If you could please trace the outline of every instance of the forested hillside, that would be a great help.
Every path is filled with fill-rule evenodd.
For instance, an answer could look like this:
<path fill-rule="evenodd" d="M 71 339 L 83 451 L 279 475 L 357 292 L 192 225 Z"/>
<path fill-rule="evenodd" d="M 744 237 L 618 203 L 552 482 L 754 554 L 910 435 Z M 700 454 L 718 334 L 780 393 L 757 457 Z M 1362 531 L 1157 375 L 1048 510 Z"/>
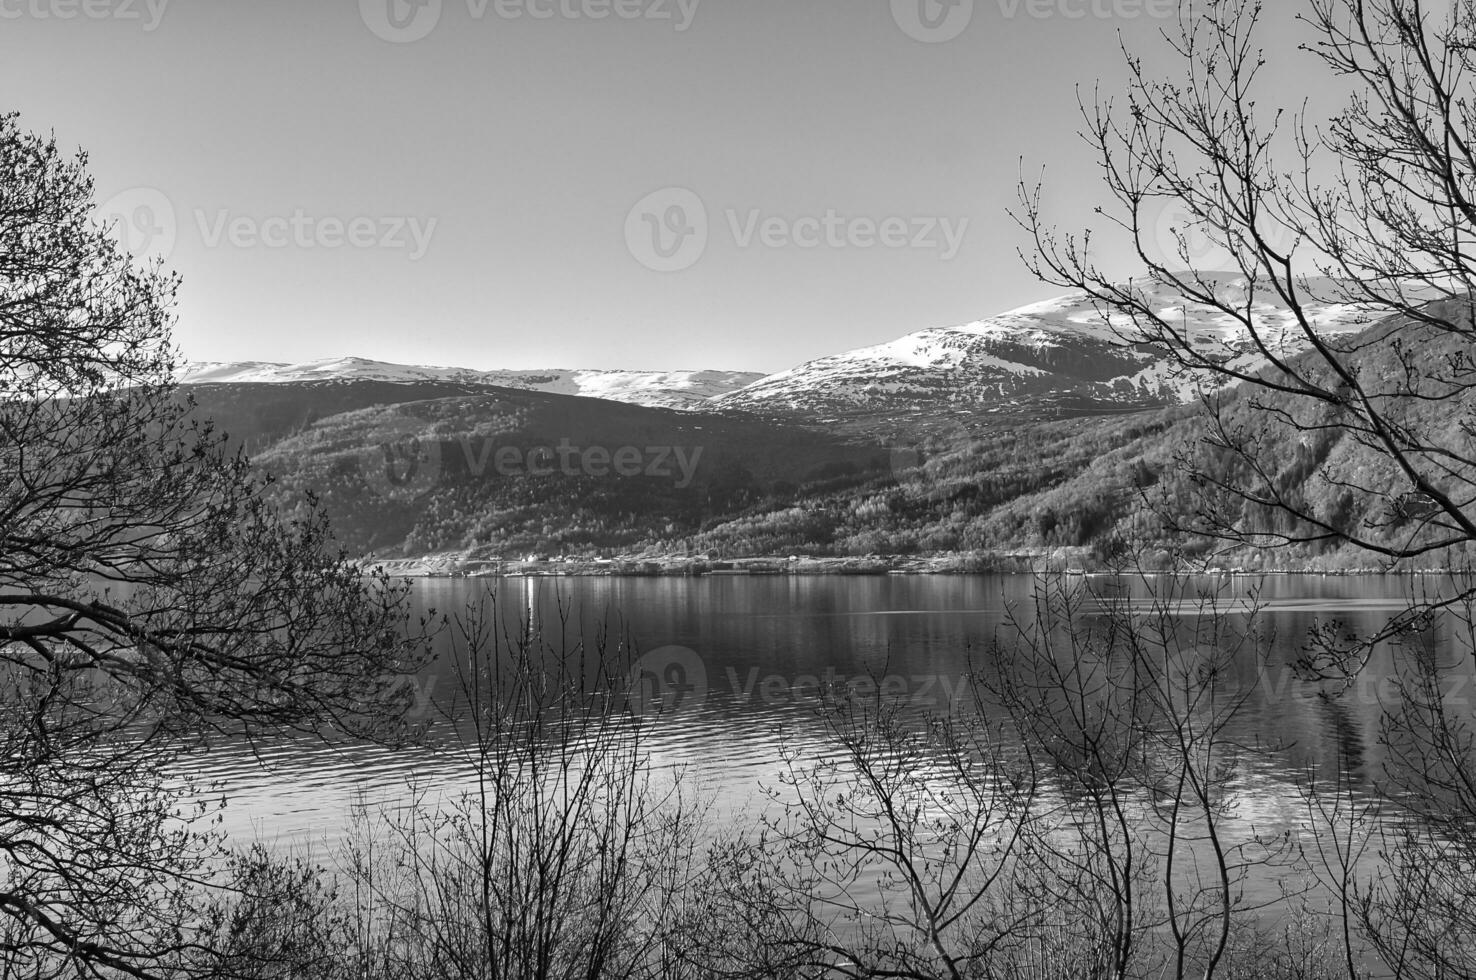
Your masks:
<path fill-rule="evenodd" d="M 500 556 L 545 551 L 615 552 L 671 545 L 699 531 L 710 515 L 739 514 L 771 497 L 889 471 L 891 450 L 799 426 L 776 424 L 744 416 L 702 415 L 585 398 L 477 386 L 350 384 L 207 386 L 194 388 L 200 412 L 254 451 L 254 460 L 277 478 L 277 494 L 290 506 L 312 494 L 324 502 L 347 551 L 398 557 L 470 549 Z M 403 454 L 413 445 L 424 464 L 401 485 Z"/>
<path fill-rule="evenodd" d="M 1217 525 L 1265 535 L 1268 545 L 1304 531 L 1281 508 L 1252 503 L 1217 488 L 1220 484 L 1263 485 L 1263 499 L 1290 501 L 1334 525 L 1351 520 L 1391 540 L 1436 533 L 1420 524 L 1428 510 L 1366 439 L 1272 392 L 1220 394 L 1217 435 L 1203 406 L 1184 406 L 1120 415 L 1021 424 L 978 415 L 915 416 L 871 433 L 766 420 L 740 413 L 685 413 L 590 399 L 466 384 L 322 383 L 295 385 L 206 385 L 193 388 L 202 414 L 214 418 L 278 477 L 278 492 L 289 506 L 313 493 L 324 501 L 346 550 L 388 559 L 457 552 L 470 558 L 706 554 L 727 558 L 784 555 L 991 555 L 1071 549 L 1072 560 L 1089 564 L 1126 552 L 1153 566 L 1204 558 L 1229 566 L 1261 567 L 1261 553 L 1218 554 L 1211 534 Z M 1411 382 L 1395 369 L 1397 351 L 1417 346 L 1422 358 L 1450 358 L 1452 341 L 1409 322 L 1387 322 L 1347 341 L 1372 396 L 1411 404 L 1406 424 L 1455 449 L 1470 444 L 1469 426 L 1449 401 L 1408 399 Z M 1315 541 L 1279 550 L 1276 563 L 1335 567 L 1349 559 Z M 1259 474 L 1221 445 L 1231 431 L 1276 465 Z M 404 486 L 390 478 L 410 444 L 428 456 Z M 553 468 L 559 446 L 597 454 Z M 624 476 L 612 463 L 622 449 L 640 455 Z M 515 466 L 494 465 L 502 451 Z"/>

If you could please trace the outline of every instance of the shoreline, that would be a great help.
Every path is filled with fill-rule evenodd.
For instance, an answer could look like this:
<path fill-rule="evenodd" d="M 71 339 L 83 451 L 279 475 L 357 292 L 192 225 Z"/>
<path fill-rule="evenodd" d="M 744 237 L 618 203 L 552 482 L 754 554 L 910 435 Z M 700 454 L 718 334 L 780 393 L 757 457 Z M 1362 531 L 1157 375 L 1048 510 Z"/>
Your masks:
<path fill-rule="evenodd" d="M 420 579 L 581 577 L 657 578 L 662 577 L 733 577 L 1035 574 L 1048 571 L 1075 577 L 1103 577 L 1117 573 L 1087 565 L 1085 552 L 1062 554 L 1062 549 L 991 554 L 952 554 L 921 556 L 815 557 L 800 556 L 718 559 L 672 556 L 601 559 L 565 558 L 506 560 L 469 558 L 462 555 L 440 555 L 409 559 L 363 559 L 355 563 L 367 570 L 382 569 L 392 577 Z M 1326 577 L 1450 575 L 1452 570 L 1439 568 L 1403 569 L 1358 568 L 1332 569 L 1297 567 L 1262 569 L 1213 565 L 1196 568 L 1142 570 L 1140 574 L 1156 576 L 1178 574 L 1242 577 L 1305 575 Z"/>

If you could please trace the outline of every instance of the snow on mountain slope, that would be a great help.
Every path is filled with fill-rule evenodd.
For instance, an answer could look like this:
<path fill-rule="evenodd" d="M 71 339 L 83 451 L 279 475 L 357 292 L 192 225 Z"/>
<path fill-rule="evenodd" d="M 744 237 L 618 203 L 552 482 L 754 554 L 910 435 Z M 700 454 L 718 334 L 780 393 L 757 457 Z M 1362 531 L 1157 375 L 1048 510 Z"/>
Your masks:
<path fill-rule="evenodd" d="M 741 388 L 763 376 L 755 373 L 714 371 L 658 372 L 579 370 L 521 371 L 483 371 L 459 368 L 408 366 L 351 357 L 292 364 L 268 362 L 190 363 L 178 378 L 183 384 L 229 383 L 271 384 L 339 381 L 376 381 L 397 383 L 446 382 L 492 385 L 517 389 L 598 398 L 646 406 L 690 410 L 702 409 L 713 398 Z"/>
<path fill-rule="evenodd" d="M 357 358 L 330 359 L 302 364 L 259 362 L 189 365 L 180 378 L 185 383 L 275 383 L 368 380 L 399 383 L 444 382 L 490 385 L 692 411 L 737 410 L 826 422 L 877 417 L 923 416 L 954 410 L 967 413 L 1038 417 L 1136 410 L 1191 400 L 1208 381 L 1185 373 L 1164 350 L 1134 340 L 1131 321 L 1119 314 L 1104 318 L 1087 296 L 1074 292 L 972 323 L 924 330 L 890 342 L 820 358 L 774 375 L 716 371 L 666 372 L 580 370 L 496 371 L 399 365 Z M 1155 285 L 1144 290 L 1160 317 L 1180 319 L 1195 346 L 1210 356 L 1254 370 L 1262 361 L 1243 325 L 1219 309 L 1189 302 L 1172 290 Z M 1310 282 L 1310 295 L 1325 297 L 1304 304 L 1318 330 L 1328 335 L 1361 331 L 1371 322 L 1366 309 L 1338 302 L 1336 283 Z M 1260 292 L 1251 310 L 1263 340 L 1291 355 L 1307 345 L 1288 308 Z M 1245 296 L 1245 280 L 1230 273 L 1205 276 L 1219 296 L 1239 301 Z"/>
<path fill-rule="evenodd" d="M 715 407 L 768 414 L 802 412 L 822 420 L 956 408 L 987 414 L 1118 411 L 1190 400 L 1207 380 L 1187 375 L 1165 351 L 1136 339 L 1130 319 L 1117 314 L 1105 318 L 1085 294 L 1075 293 L 1040 302 L 975 323 L 925 330 L 891 342 L 817 359 L 714 399 Z M 1259 362 L 1249 332 L 1231 316 L 1159 287 L 1146 291 L 1160 317 L 1182 320 L 1192 342 L 1208 355 L 1245 366 Z M 1291 354 L 1307 346 L 1287 306 L 1258 293 L 1251 312 L 1263 339 Z M 1331 334 L 1361 331 L 1369 324 L 1366 310 L 1336 301 L 1330 284 L 1313 292 L 1330 298 L 1304 304 L 1319 332 Z M 1228 275 L 1209 277 L 1219 295 L 1244 296 L 1244 280 Z"/>

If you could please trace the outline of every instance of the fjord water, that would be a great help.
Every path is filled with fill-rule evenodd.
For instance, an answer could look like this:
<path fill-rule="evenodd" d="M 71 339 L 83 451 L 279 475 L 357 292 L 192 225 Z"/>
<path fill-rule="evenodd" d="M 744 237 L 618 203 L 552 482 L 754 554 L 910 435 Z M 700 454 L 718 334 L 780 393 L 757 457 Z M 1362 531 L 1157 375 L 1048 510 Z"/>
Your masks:
<path fill-rule="evenodd" d="M 760 787 L 776 785 L 786 750 L 808 761 L 836 755 L 815 708 L 814 685 L 885 682 L 887 692 L 936 711 L 955 698 L 967 703 L 971 672 L 986 666 L 991 643 L 1012 643 L 1011 615 L 1028 618 L 1039 581 L 1029 576 L 915 576 L 835 577 L 769 576 L 676 578 L 538 578 L 426 580 L 416 586 L 423 607 L 450 614 L 496 590 L 502 617 L 535 616 L 556 631 L 561 607 L 568 612 L 568 634 L 592 639 L 600 625 L 681 666 L 700 698 L 651 724 L 648 744 L 654 764 L 681 769 L 687 782 L 711 799 L 718 817 L 735 818 L 761 799 Z M 1227 736 L 1268 753 L 1247 753 L 1233 779 L 1240 804 L 1235 816 L 1263 834 L 1300 833 L 1308 820 L 1295 786 L 1310 771 L 1327 780 L 1341 773 L 1358 794 L 1372 794 L 1385 750 L 1379 739 L 1381 706 L 1393 696 L 1394 652 L 1381 648 L 1354 689 L 1331 697 L 1294 677 L 1291 670 L 1313 625 L 1337 620 L 1345 631 L 1376 630 L 1435 580 L 1399 577 L 1285 577 L 1198 580 L 1194 588 L 1216 591 L 1221 608 L 1244 611 L 1247 592 L 1259 590 L 1258 622 L 1270 641 L 1232 669 L 1238 680 L 1254 688 Z M 190 763 L 199 777 L 218 781 L 228 800 L 225 823 L 238 844 L 259 838 L 274 846 L 332 850 L 347 826 L 350 807 L 358 799 L 389 803 L 405 799 L 412 784 L 431 795 L 454 791 L 467 770 L 456 752 L 331 747 L 307 741 L 285 741 L 248 748 L 224 746 Z M 1447 622 L 1419 638 L 1424 651 L 1458 663 L 1444 689 L 1447 706 L 1470 712 L 1476 689 L 1453 626 Z M 455 690 L 455 673 L 444 660 L 430 668 L 417 687 L 426 704 Z M 1151 586 L 1136 582 L 1131 592 L 1142 597 Z"/>

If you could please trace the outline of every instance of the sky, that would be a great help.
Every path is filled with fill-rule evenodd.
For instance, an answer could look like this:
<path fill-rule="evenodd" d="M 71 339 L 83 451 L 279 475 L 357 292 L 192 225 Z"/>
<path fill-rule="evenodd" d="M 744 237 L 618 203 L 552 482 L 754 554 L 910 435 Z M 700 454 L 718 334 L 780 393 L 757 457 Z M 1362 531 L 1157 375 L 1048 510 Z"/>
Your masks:
<path fill-rule="evenodd" d="M 913 331 L 980 319 L 1061 292 L 1034 280 L 1016 252 L 1029 243 L 1008 215 L 1020 176 L 1044 173 L 1051 212 L 1073 228 L 1101 198 L 1096 160 L 1079 138 L 1078 91 L 1120 92 L 1126 75 L 1120 43 L 1169 75 L 1175 66 L 1158 35 L 1175 0 L 0 0 L 0 111 L 19 110 L 23 125 L 88 151 L 103 216 L 138 255 L 162 258 L 183 277 L 175 338 L 191 361 L 301 361 L 352 355 L 396 362 L 481 368 L 721 369 L 773 373 L 818 356 L 888 341 Z M 1319 84 L 1314 61 L 1273 30 L 1273 89 L 1293 101 Z"/>

